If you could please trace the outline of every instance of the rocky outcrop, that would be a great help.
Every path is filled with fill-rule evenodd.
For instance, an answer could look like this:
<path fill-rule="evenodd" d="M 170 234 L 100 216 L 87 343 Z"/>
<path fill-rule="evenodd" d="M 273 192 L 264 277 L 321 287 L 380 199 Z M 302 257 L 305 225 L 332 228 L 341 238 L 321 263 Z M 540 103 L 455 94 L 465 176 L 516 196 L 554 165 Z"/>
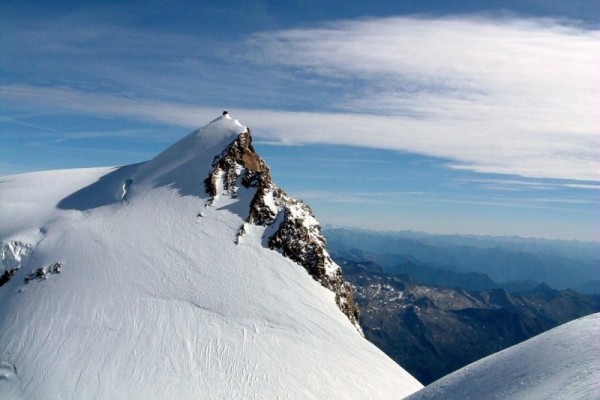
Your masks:
<path fill-rule="evenodd" d="M 0 287 L 9 282 L 16 274 L 17 270 L 16 268 L 12 268 L 12 269 L 5 270 L 1 276 L 0 274 Z"/>
<path fill-rule="evenodd" d="M 281 212 L 283 216 L 278 228 L 274 234 L 269 237 L 268 244 L 269 248 L 281 251 L 284 256 L 289 258 L 304 267 L 313 278 L 336 294 L 336 303 L 354 324 L 358 326 L 359 310 L 354 301 L 352 286 L 344 280 L 339 266 L 333 262 L 326 249 L 326 241 L 321 232 L 320 226 L 316 220 L 309 206 L 298 200 L 289 197 L 281 193 L 278 201 L 283 206 Z"/>
<path fill-rule="evenodd" d="M 0 276 L 0 287 L 1 287 L 10 281 L 21 267 L 23 261 L 32 250 L 32 245 L 16 240 L 6 243 L 2 243 L 1 254 L 1 264 L 3 272 Z"/>
<path fill-rule="evenodd" d="M 362 334 L 358 321 L 359 311 L 354 299 L 352 286 L 344 280 L 339 266 L 333 262 L 326 248 L 326 241 L 322 234 L 320 226 L 309 206 L 302 202 L 289 196 L 272 182 L 269 168 L 253 148 L 250 130 L 246 128 L 213 162 L 213 169 L 204 182 L 206 192 L 212 197 L 211 202 L 220 194 L 236 197 L 241 187 L 254 191 L 249 207 L 246 223 L 266 227 L 270 235 L 266 239 L 267 246 L 300 265 L 320 284 L 334 292 L 336 304 Z M 242 226 L 237 235 L 243 235 L 246 227 Z"/>
<path fill-rule="evenodd" d="M 24 283 L 27 284 L 33 281 L 39 281 L 43 280 L 48 279 L 49 275 L 60 274 L 63 268 L 63 263 L 57 262 L 47 267 L 41 267 L 29 274 L 24 278 Z"/>
<path fill-rule="evenodd" d="M 224 191 L 234 196 L 239 186 L 237 181 L 241 176 L 243 185 L 247 188 L 251 187 L 258 188 L 271 182 L 270 172 L 265 162 L 256 153 L 252 145 L 252 138 L 249 129 L 246 129 L 224 151 L 213 160 L 213 170 L 209 177 L 206 178 L 204 182 L 207 193 L 213 197 L 217 195 L 219 191 L 219 184 L 221 184 Z"/>

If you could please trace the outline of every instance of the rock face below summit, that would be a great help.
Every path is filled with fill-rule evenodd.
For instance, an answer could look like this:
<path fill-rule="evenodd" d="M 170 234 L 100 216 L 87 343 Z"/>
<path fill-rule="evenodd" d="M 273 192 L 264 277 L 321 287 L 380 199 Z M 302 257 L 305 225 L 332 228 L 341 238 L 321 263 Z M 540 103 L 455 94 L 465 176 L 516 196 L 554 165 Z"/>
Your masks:
<path fill-rule="evenodd" d="M 308 205 L 299 200 L 290 197 L 272 182 L 270 171 L 264 160 L 258 155 L 252 145 L 252 138 L 250 130 L 246 128 L 213 162 L 213 170 L 204 183 L 207 192 L 213 199 L 223 192 L 235 197 L 241 185 L 247 189 L 255 189 L 245 221 L 249 224 L 259 225 L 270 228 L 265 231 L 269 236 L 264 238 L 269 248 L 280 251 L 283 255 L 304 267 L 309 274 L 322 285 L 335 293 L 336 304 L 355 326 L 360 330 L 358 321 L 359 311 L 354 299 L 352 286 L 343 279 L 340 267 L 333 262 L 326 248 L 326 241 L 322 234 L 320 226 Z M 240 227 L 239 236 L 243 235 L 246 230 L 246 225 Z"/>

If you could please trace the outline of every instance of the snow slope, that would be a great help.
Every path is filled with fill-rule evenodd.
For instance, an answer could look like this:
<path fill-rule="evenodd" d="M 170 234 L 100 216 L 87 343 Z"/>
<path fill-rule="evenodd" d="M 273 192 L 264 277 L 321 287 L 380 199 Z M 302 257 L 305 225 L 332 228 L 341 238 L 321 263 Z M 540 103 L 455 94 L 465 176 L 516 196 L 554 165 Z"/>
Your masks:
<path fill-rule="evenodd" d="M 575 320 L 548 331 L 526 341 L 480 360 L 465 367 L 433 383 L 411 396 L 406 400 L 452 400 L 482 399 L 523 400 L 595 400 L 600 399 L 600 313 Z"/>
<path fill-rule="evenodd" d="M 0 399 L 327 399 L 368 399 L 403 398 L 423 386 L 365 339 L 336 305 L 334 293 L 311 278 L 304 268 L 263 244 L 264 226 L 247 225 L 243 237 L 238 237 L 253 191 L 246 188 L 231 196 L 223 192 L 210 203 L 202 182 L 212 168 L 213 159 L 246 128 L 226 115 L 189 135 L 149 162 L 125 167 L 41 172 L 0 178 L 0 234 L 3 268 L 15 274 L 0 289 Z"/>

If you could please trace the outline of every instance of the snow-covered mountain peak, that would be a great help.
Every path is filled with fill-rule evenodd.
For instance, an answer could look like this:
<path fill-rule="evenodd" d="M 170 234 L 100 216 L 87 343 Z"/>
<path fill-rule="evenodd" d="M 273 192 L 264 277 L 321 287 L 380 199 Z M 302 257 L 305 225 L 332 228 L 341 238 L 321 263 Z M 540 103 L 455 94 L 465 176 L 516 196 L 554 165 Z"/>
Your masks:
<path fill-rule="evenodd" d="M 267 248 L 278 251 L 304 268 L 314 279 L 334 293 L 336 304 L 360 332 L 358 321 L 359 311 L 353 299 L 353 287 L 344 281 L 340 267 L 333 262 L 326 248 L 326 243 L 319 224 L 308 205 L 289 196 L 272 181 L 269 167 L 253 148 L 251 130 L 231 117 L 227 111 L 221 116 L 186 136 L 149 161 L 141 164 L 122 167 L 102 177 L 96 182 L 62 199 L 57 205 L 62 209 L 76 209 L 81 211 L 119 203 L 133 204 L 149 197 L 154 199 L 153 190 L 159 188 L 178 191 L 179 195 L 204 199 L 205 204 L 218 208 L 226 205 L 245 221 L 237 230 L 235 241 L 239 242 L 251 225 L 263 228 L 259 244 Z"/>
<path fill-rule="evenodd" d="M 192 132 L 171 146 L 151 160 L 143 164 L 131 179 L 136 183 L 146 183 L 171 184 L 178 181 L 182 184 L 187 183 L 189 176 L 203 174 L 210 170 L 213 158 L 223 150 L 243 132 L 248 129 L 227 113 L 215 119 L 208 124 Z"/>
<path fill-rule="evenodd" d="M 203 153 L 211 153 L 211 150 L 221 147 L 223 149 L 233 141 L 238 135 L 247 130 L 247 127 L 241 124 L 238 120 L 233 119 L 228 113 L 218 117 L 206 125 L 192 132 L 155 157 L 149 164 L 157 160 L 165 161 L 170 158 L 174 161 L 177 160 L 185 160 Z"/>
<path fill-rule="evenodd" d="M 322 234 L 320 225 L 309 206 L 297 199 L 290 197 L 272 181 L 269 167 L 253 148 L 251 132 L 247 127 L 212 163 L 213 169 L 210 175 L 204 181 L 206 191 L 211 197 L 209 203 L 213 204 L 222 197 L 237 199 L 243 193 L 239 214 L 245 219 L 245 224 L 239 228 L 236 241 L 241 240 L 251 225 L 263 227 L 262 240 L 264 245 L 301 265 L 313 278 L 334 293 L 336 303 L 340 309 L 350 320 L 358 330 L 362 332 L 358 322 L 359 313 L 357 305 L 354 303 L 352 286 L 343 279 L 340 267 L 333 262 L 326 248 L 326 241 Z"/>
<path fill-rule="evenodd" d="M 196 131 L 199 142 L 206 149 L 208 149 L 219 143 L 223 140 L 227 140 L 233 136 L 234 137 L 245 131 L 247 128 L 236 119 L 232 118 L 225 110 L 223 114 L 216 118 L 206 125 Z"/>
<path fill-rule="evenodd" d="M 4 177 L 0 182 L 0 235 L 3 272 L 0 283 L 0 399 L 144 399 L 199 398 L 232 399 L 284 398 L 355 399 L 404 397 L 423 386 L 358 333 L 351 287 L 343 280 L 338 266 L 329 258 L 320 227 L 307 205 L 289 196 L 272 182 L 269 168 L 252 147 L 251 131 L 225 114 L 184 138 L 147 163 L 111 168 L 52 171 Z"/>

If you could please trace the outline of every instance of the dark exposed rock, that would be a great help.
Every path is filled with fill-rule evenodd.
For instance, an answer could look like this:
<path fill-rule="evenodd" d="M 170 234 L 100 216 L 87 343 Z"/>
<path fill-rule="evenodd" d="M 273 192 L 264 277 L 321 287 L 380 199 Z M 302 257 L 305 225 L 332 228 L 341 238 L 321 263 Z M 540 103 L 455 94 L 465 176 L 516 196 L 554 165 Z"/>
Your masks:
<path fill-rule="evenodd" d="M 0 270 L 5 270 L 0 277 L 0 288 L 7 283 L 16 275 L 17 271 L 21 268 L 23 260 L 28 256 L 32 249 L 31 245 L 18 240 L 14 240 L 7 243 L 2 243 L 1 254 L 1 266 Z"/>
<path fill-rule="evenodd" d="M 47 267 L 41 267 L 29 274 L 24 278 L 24 283 L 27 284 L 34 280 L 43 280 L 48 278 L 48 275 L 55 274 L 59 274 L 62 272 L 63 264 L 59 262 L 57 262 Z"/>
<path fill-rule="evenodd" d="M 6 270 L 0 277 L 0 287 L 9 282 L 15 275 L 17 271 L 17 268 L 11 268 L 13 269 Z"/>
<path fill-rule="evenodd" d="M 284 215 L 283 220 L 275 234 L 270 237 L 268 244 L 270 248 L 280 250 L 283 255 L 291 259 L 305 268 L 313 278 L 336 294 L 336 303 L 354 324 L 358 324 L 359 311 L 353 297 L 353 290 L 350 284 L 344 281 L 341 270 L 332 260 L 326 250 L 326 242 L 321 232 L 320 226 L 307 227 L 306 219 L 293 214 L 291 206 L 295 206 L 303 211 L 302 216 L 314 219 L 312 212 L 308 205 L 293 199 L 287 198 L 288 208 L 284 209 Z"/>
<path fill-rule="evenodd" d="M 255 189 L 254 194 L 250 202 L 246 223 L 273 228 L 274 232 L 268 239 L 267 244 L 269 248 L 280 251 L 284 256 L 304 267 L 309 274 L 322 285 L 335 293 L 336 304 L 359 330 L 358 320 L 359 314 L 358 308 L 354 301 L 352 286 L 344 281 L 340 268 L 333 262 L 326 249 L 326 242 L 321 232 L 321 228 L 308 205 L 290 197 L 272 182 L 269 168 L 256 152 L 252 145 L 250 130 L 246 128 L 213 162 L 213 169 L 204 182 L 207 193 L 213 198 L 217 197 L 220 186 L 230 197 L 235 197 L 241 186 L 246 189 Z M 243 225 L 238 232 L 236 242 L 246 232 Z"/>
<path fill-rule="evenodd" d="M 217 195 L 217 187 L 220 175 L 223 174 L 222 181 L 224 190 L 230 194 L 237 189 L 237 180 L 241 175 L 243 187 L 248 187 L 258 188 L 263 187 L 271 183 L 271 179 L 270 172 L 265 162 L 256 153 L 252 145 L 252 138 L 249 129 L 246 129 L 224 150 L 220 156 L 215 157 L 213 164 L 213 170 L 209 176 L 204 181 L 206 192 L 213 197 Z"/>

